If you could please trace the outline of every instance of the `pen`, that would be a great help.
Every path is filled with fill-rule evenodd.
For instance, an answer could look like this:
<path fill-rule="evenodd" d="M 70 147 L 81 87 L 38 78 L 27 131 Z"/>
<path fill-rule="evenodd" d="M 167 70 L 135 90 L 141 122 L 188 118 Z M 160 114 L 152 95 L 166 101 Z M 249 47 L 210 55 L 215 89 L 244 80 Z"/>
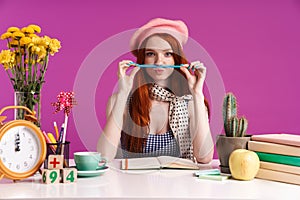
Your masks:
<path fill-rule="evenodd" d="M 186 64 L 176 65 L 162 65 L 146 64 L 138 64 L 133 62 L 129 62 L 128 65 L 131 66 L 136 66 L 142 68 L 180 68 Z M 186 68 L 189 69 L 190 69 L 191 66 L 190 65 Z"/>
<path fill-rule="evenodd" d="M 142 65 L 138 64 L 134 64 L 137 66 L 143 68 L 179 68 L 183 66 L 181 65 L 152 65 L 146 64 L 148 65 L 144 64 Z"/>
<path fill-rule="evenodd" d="M 162 65 L 146 64 L 139 64 L 132 62 L 131 62 L 127 65 L 131 66 L 135 66 L 143 68 L 179 68 L 183 66 L 185 64 L 177 65 Z"/>
<path fill-rule="evenodd" d="M 61 150 L 61 146 L 63 138 L 64 129 L 64 125 L 63 123 L 61 127 L 59 139 L 57 143 L 59 143 L 57 145 L 56 154 L 60 154 Z"/>
<path fill-rule="evenodd" d="M 64 123 L 63 123 L 60 130 L 58 142 L 62 142 L 64 130 Z"/>
<path fill-rule="evenodd" d="M 64 153 L 64 145 L 66 137 L 67 126 L 68 120 L 68 115 L 65 115 L 64 127 L 63 134 L 62 143 L 61 147 L 62 147 L 60 154 L 63 155 Z"/>

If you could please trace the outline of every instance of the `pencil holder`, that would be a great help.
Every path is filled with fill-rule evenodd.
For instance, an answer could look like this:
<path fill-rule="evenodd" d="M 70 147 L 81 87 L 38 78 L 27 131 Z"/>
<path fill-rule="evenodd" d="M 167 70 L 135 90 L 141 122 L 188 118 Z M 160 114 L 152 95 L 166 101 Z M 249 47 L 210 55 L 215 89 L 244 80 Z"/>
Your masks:
<path fill-rule="evenodd" d="M 64 162 L 63 167 L 69 167 L 69 147 L 70 143 L 71 142 L 67 141 L 64 143 L 47 143 L 47 153 L 46 158 L 44 162 L 44 168 L 47 169 L 48 169 L 48 159 L 49 155 L 64 155 Z"/>

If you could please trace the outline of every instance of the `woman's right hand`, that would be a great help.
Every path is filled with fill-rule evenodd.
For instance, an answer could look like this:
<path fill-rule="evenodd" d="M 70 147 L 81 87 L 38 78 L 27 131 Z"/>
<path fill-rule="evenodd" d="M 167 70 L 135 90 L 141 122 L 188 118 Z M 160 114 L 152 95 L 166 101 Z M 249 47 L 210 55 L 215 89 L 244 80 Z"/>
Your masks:
<path fill-rule="evenodd" d="M 124 92 L 128 93 L 131 91 L 133 84 L 133 80 L 136 74 L 140 69 L 140 68 L 135 66 L 133 70 L 132 70 L 128 76 L 126 73 L 127 71 L 132 64 L 130 63 L 134 63 L 130 60 L 124 60 L 120 62 L 119 63 L 118 75 L 119 81 L 119 92 Z"/>

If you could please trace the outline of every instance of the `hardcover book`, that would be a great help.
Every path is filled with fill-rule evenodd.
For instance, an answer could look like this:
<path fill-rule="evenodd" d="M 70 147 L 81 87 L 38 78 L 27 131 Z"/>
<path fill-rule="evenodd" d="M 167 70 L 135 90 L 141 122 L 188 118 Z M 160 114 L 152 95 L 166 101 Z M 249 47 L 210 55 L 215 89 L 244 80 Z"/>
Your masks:
<path fill-rule="evenodd" d="M 256 141 L 249 141 L 248 144 L 248 149 L 254 151 L 269 153 L 286 155 L 295 156 L 300 156 L 300 147 L 299 147 L 288 145 L 279 144 L 266 142 Z"/>
<path fill-rule="evenodd" d="M 150 169 L 160 169 L 164 168 L 175 169 L 192 169 L 197 170 L 201 167 L 197 164 L 190 160 L 175 157 L 167 156 L 161 156 L 157 157 L 150 157 L 136 158 L 122 159 L 121 162 L 121 169 L 125 170 Z"/>
<path fill-rule="evenodd" d="M 280 144 L 296 146 L 300 147 L 300 135 L 291 134 L 287 134 L 281 133 L 283 134 L 269 134 L 253 135 L 251 136 L 251 140 L 257 141 L 268 142 Z"/>
<path fill-rule="evenodd" d="M 284 172 L 276 171 L 265 169 L 260 168 L 256 176 L 256 178 L 281 182 L 295 184 L 300 185 L 300 176 L 296 174 L 293 174 Z"/>
<path fill-rule="evenodd" d="M 262 161 L 260 163 L 260 168 L 264 169 L 268 169 L 270 170 L 284 172 L 294 174 L 300 175 L 300 167 L 288 165 L 275 163 L 270 162 L 266 162 Z"/>
<path fill-rule="evenodd" d="M 295 156 L 291 156 L 276 154 L 267 153 L 259 152 L 255 152 L 258 156 L 260 160 L 260 161 L 271 162 L 276 163 L 289 165 L 296 166 L 300 166 L 300 157 Z"/>

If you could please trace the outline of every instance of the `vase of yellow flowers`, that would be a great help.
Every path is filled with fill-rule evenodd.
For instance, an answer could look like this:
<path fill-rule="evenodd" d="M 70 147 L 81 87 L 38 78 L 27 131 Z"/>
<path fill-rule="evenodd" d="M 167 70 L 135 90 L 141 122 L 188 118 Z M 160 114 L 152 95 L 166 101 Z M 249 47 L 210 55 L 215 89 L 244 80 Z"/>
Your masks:
<path fill-rule="evenodd" d="M 37 34 L 41 33 L 41 28 L 37 25 L 31 25 L 22 28 L 14 27 L 8 28 L 6 32 L 1 35 L 1 40 L 7 40 L 8 49 L 0 51 L 0 65 L 1 63 L 7 73 L 15 92 L 14 94 L 15 101 L 15 105 L 20 105 L 25 106 L 36 112 L 37 119 L 35 120 L 36 125 L 40 126 L 41 112 L 41 91 L 48 65 L 49 55 L 53 56 L 61 48 L 60 41 L 54 38 L 51 38 L 47 36 L 40 36 Z M 26 113 L 21 109 L 16 111 L 15 116 L 16 119 L 26 119 Z"/>

